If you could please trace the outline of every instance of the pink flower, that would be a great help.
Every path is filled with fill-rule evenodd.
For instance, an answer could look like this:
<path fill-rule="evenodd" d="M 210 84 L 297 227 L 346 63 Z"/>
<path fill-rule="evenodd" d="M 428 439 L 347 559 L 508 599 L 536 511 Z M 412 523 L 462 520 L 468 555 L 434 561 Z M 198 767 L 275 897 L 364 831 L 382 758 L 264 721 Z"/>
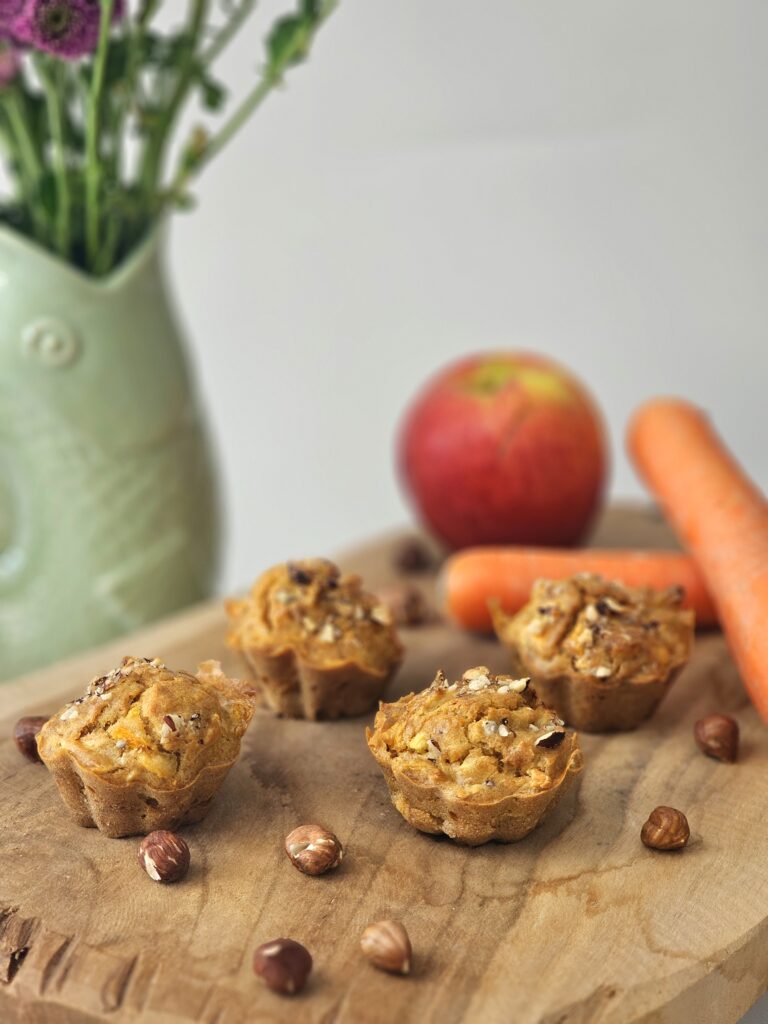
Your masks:
<path fill-rule="evenodd" d="M 20 15 L 25 4 L 26 0 L 0 0 L 0 30 L 8 30 L 11 26 L 12 22 Z"/>
<path fill-rule="evenodd" d="M 10 28 L 14 21 L 23 10 L 26 0 L 0 0 L 0 32 L 6 33 Z"/>
<path fill-rule="evenodd" d="M 21 13 L 14 20 L 12 30 L 18 40 L 40 50 L 72 60 L 88 55 L 94 51 L 98 41 L 101 16 L 101 6 L 98 0 L 23 0 Z M 116 0 L 114 14 L 116 19 L 123 15 L 123 0 Z M 6 0 L 9 6 L 13 6 L 13 0 Z"/>

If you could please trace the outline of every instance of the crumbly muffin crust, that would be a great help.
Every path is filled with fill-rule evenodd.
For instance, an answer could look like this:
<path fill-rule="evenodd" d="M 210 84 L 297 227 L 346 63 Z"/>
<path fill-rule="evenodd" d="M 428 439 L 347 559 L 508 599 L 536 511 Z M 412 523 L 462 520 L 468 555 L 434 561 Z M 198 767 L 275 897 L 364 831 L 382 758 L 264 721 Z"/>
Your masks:
<path fill-rule="evenodd" d="M 389 608 L 364 589 L 359 575 L 342 575 L 337 567 L 327 559 L 310 559 L 273 566 L 257 580 L 248 597 L 225 602 L 231 624 L 227 643 L 241 652 L 260 686 L 267 704 L 279 714 L 312 718 L 360 714 L 372 708 L 402 659 L 402 649 L 395 630 Z"/>
<path fill-rule="evenodd" d="M 203 817 L 216 790 L 238 755 L 241 740 L 256 706 L 253 691 L 224 675 L 218 662 L 203 663 L 195 675 L 169 669 L 158 659 L 126 657 L 119 667 L 91 681 L 84 695 L 70 702 L 46 723 L 37 738 L 41 758 L 55 777 L 63 798 L 83 826 L 95 825 L 109 835 L 124 835 L 176 826 Z"/>
<path fill-rule="evenodd" d="M 466 671 L 460 680 L 450 683 L 441 671 L 426 690 L 380 706 L 373 729 L 366 732 L 370 749 L 383 771 L 395 806 L 408 821 L 422 831 L 447 834 L 458 841 L 474 845 L 492 840 L 515 841 L 530 832 L 581 768 L 581 755 L 575 734 L 565 728 L 562 718 L 539 702 L 528 680 L 493 674 L 483 666 Z"/>
<path fill-rule="evenodd" d="M 514 616 L 508 616 L 497 606 L 491 608 L 496 634 L 512 651 L 516 668 L 531 674 L 544 702 L 558 709 L 565 719 L 579 729 L 594 731 L 633 728 L 650 715 L 690 655 L 694 629 L 694 613 L 681 607 L 683 593 L 679 587 L 657 592 L 649 588 L 628 588 L 590 574 L 580 574 L 565 580 L 539 580 L 533 587 L 529 603 Z"/>

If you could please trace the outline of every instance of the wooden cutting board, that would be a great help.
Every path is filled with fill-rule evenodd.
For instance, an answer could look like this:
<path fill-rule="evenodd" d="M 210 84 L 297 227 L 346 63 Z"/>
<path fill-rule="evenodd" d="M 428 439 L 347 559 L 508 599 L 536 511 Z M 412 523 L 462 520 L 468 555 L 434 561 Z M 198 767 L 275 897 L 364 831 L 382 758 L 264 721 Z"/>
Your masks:
<path fill-rule="evenodd" d="M 693 661 L 653 720 L 633 734 L 583 738 L 586 766 L 579 794 L 522 843 L 468 849 L 414 832 L 391 807 L 382 777 L 364 745 L 366 719 L 326 724 L 275 720 L 260 714 L 207 821 L 186 831 L 194 866 L 185 882 L 171 887 L 154 884 L 135 864 L 136 839 L 111 840 L 71 823 L 44 768 L 24 761 L 6 737 L 0 748 L 0 1021 L 66 1024 L 92 1021 L 229 1024 L 287 1021 L 356 1024 L 484 1022 L 491 1024 L 730 1024 L 765 990 L 768 979 L 768 736 L 748 705 L 720 635 L 700 636 Z M 163 657 L 171 665 L 192 669 L 200 659 L 215 657 L 236 668 L 224 645 L 222 610 L 213 604 L 0 689 L 3 738 L 20 714 L 52 712 L 126 653 Z M 396 695 L 429 684 L 438 666 L 453 674 L 478 663 L 504 670 L 505 654 L 496 644 L 440 625 L 405 632 L 408 658 L 391 691 Z M 317 966 L 306 992 L 290 1001 L 266 991 L 249 967 L 254 946 L 278 936 L 292 936 L 311 949 Z M 348 851 L 340 870 L 310 879 L 295 871 L 282 851 L 283 836 L 297 824 L 318 821 L 337 831 Z M 410 978 L 390 977 L 371 968 L 359 954 L 358 938 L 365 925 L 384 916 L 405 921 L 415 948 L 415 968 Z M 721 765 L 698 754 L 690 731 L 695 718 L 715 710 L 736 714 L 742 728 L 743 756 L 738 766 Z M 638 841 L 642 821 L 657 803 L 677 806 L 689 815 L 693 840 L 683 853 L 652 853 Z M 609 515 L 598 538 L 602 543 L 670 544 L 663 526 L 651 513 L 625 510 Z M 390 577 L 391 538 L 347 555 L 344 566 L 360 570 L 374 586 Z"/>

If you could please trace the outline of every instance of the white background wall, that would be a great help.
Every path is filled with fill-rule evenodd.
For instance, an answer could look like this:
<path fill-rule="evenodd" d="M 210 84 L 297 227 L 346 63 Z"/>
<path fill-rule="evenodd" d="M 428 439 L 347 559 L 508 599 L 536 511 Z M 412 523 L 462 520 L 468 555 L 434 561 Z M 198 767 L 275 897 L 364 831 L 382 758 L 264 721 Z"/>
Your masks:
<path fill-rule="evenodd" d="M 655 0 L 618 4 L 611 0 L 482 0 L 343 0 L 306 66 L 298 69 L 200 183 L 198 212 L 176 219 L 171 262 L 220 450 L 227 495 L 229 536 L 224 585 L 245 584 L 267 563 L 291 554 L 326 551 L 407 517 L 392 469 L 393 434 L 403 405 L 422 380 L 442 362 L 470 350 L 509 347 L 537 348 L 566 362 L 588 382 L 604 407 L 613 434 L 615 494 L 641 493 L 621 448 L 626 415 L 645 397 L 662 391 L 686 394 L 711 410 L 729 441 L 764 487 L 768 482 L 768 451 L 764 431 L 764 391 L 768 374 L 766 261 L 768 153 L 765 118 L 766 0 Z M 224 62 L 223 73 L 238 87 L 248 82 L 261 56 L 262 18 Z"/>
<path fill-rule="evenodd" d="M 765 442 L 765 388 L 768 375 L 766 258 L 768 155 L 765 109 L 768 4 L 763 0 L 648 0 L 620 3 L 610 0 L 346 0 L 323 33 L 309 67 L 299 69 L 199 185 L 200 210 L 176 221 L 171 260 L 221 455 L 227 497 L 229 540 L 223 584 L 244 585 L 266 564 L 289 555 L 323 552 L 407 518 L 392 470 L 392 437 L 403 405 L 422 380 L 444 361 L 471 350 L 510 347 L 536 348 L 566 362 L 590 384 L 608 415 L 615 450 L 614 491 L 621 496 L 641 492 L 620 447 L 627 413 L 645 397 L 661 392 L 684 393 L 710 409 L 728 440 L 763 486 L 768 485 L 768 446 Z M 262 53 L 257 26 L 223 65 L 234 84 L 246 84 Z M 753 1024 L 768 1022 L 766 1001 L 749 1018 Z"/>

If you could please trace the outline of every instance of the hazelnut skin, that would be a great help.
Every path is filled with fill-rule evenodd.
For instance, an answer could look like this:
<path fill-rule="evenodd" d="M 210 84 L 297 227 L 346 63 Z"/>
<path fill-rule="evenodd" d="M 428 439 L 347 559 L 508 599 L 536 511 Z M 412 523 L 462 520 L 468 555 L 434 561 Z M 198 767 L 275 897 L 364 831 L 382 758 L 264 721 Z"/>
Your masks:
<path fill-rule="evenodd" d="M 659 806 L 652 811 L 641 830 L 641 839 L 644 845 L 652 849 L 664 851 L 682 849 L 688 842 L 690 835 L 690 830 L 686 816 L 679 810 L 666 806 Z"/>
<path fill-rule="evenodd" d="M 255 950 L 253 958 L 253 970 L 271 990 L 286 995 L 296 994 L 304 988 L 311 972 L 313 964 L 311 955 L 305 947 L 292 939 L 279 938 L 263 944 Z"/>
<path fill-rule="evenodd" d="M 733 763 L 738 759 L 739 737 L 739 727 L 737 722 L 729 716 L 722 714 L 711 714 L 697 721 L 694 727 L 694 736 L 697 744 L 704 754 L 722 762 Z"/>
<path fill-rule="evenodd" d="M 41 763 L 41 759 L 37 748 L 36 737 L 48 719 L 43 716 L 26 716 L 19 719 L 14 726 L 13 737 L 18 749 L 28 760 Z"/>
<path fill-rule="evenodd" d="M 394 623 L 400 626 L 408 626 L 412 627 L 424 625 L 437 620 L 438 616 L 427 600 L 422 590 L 410 583 L 397 583 L 382 587 L 378 591 L 378 596 L 382 603 L 390 609 Z"/>
<path fill-rule="evenodd" d="M 190 852 L 187 843 L 179 836 L 172 832 L 164 830 L 156 830 L 147 835 L 140 843 L 138 851 L 138 863 L 154 881 L 168 883 L 178 881 L 186 877 L 190 864 Z"/>
<path fill-rule="evenodd" d="M 341 842 L 332 832 L 318 825 L 312 824 L 297 827 L 285 839 L 285 850 L 293 865 L 304 874 L 317 876 L 337 867 L 343 858 L 344 851 Z"/>
<path fill-rule="evenodd" d="M 374 966 L 391 973 L 407 974 L 411 971 L 412 947 L 407 931 L 401 923 L 389 920 L 383 920 L 369 925 L 363 932 L 360 942 L 363 953 Z"/>
<path fill-rule="evenodd" d="M 393 562 L 396 569 L 403 573 L 423 573 L 433 568 L 435 560 L 430 549 L 419 537 L 413 536 L 404 538 L 397 545 L 393 553 Z"/>

